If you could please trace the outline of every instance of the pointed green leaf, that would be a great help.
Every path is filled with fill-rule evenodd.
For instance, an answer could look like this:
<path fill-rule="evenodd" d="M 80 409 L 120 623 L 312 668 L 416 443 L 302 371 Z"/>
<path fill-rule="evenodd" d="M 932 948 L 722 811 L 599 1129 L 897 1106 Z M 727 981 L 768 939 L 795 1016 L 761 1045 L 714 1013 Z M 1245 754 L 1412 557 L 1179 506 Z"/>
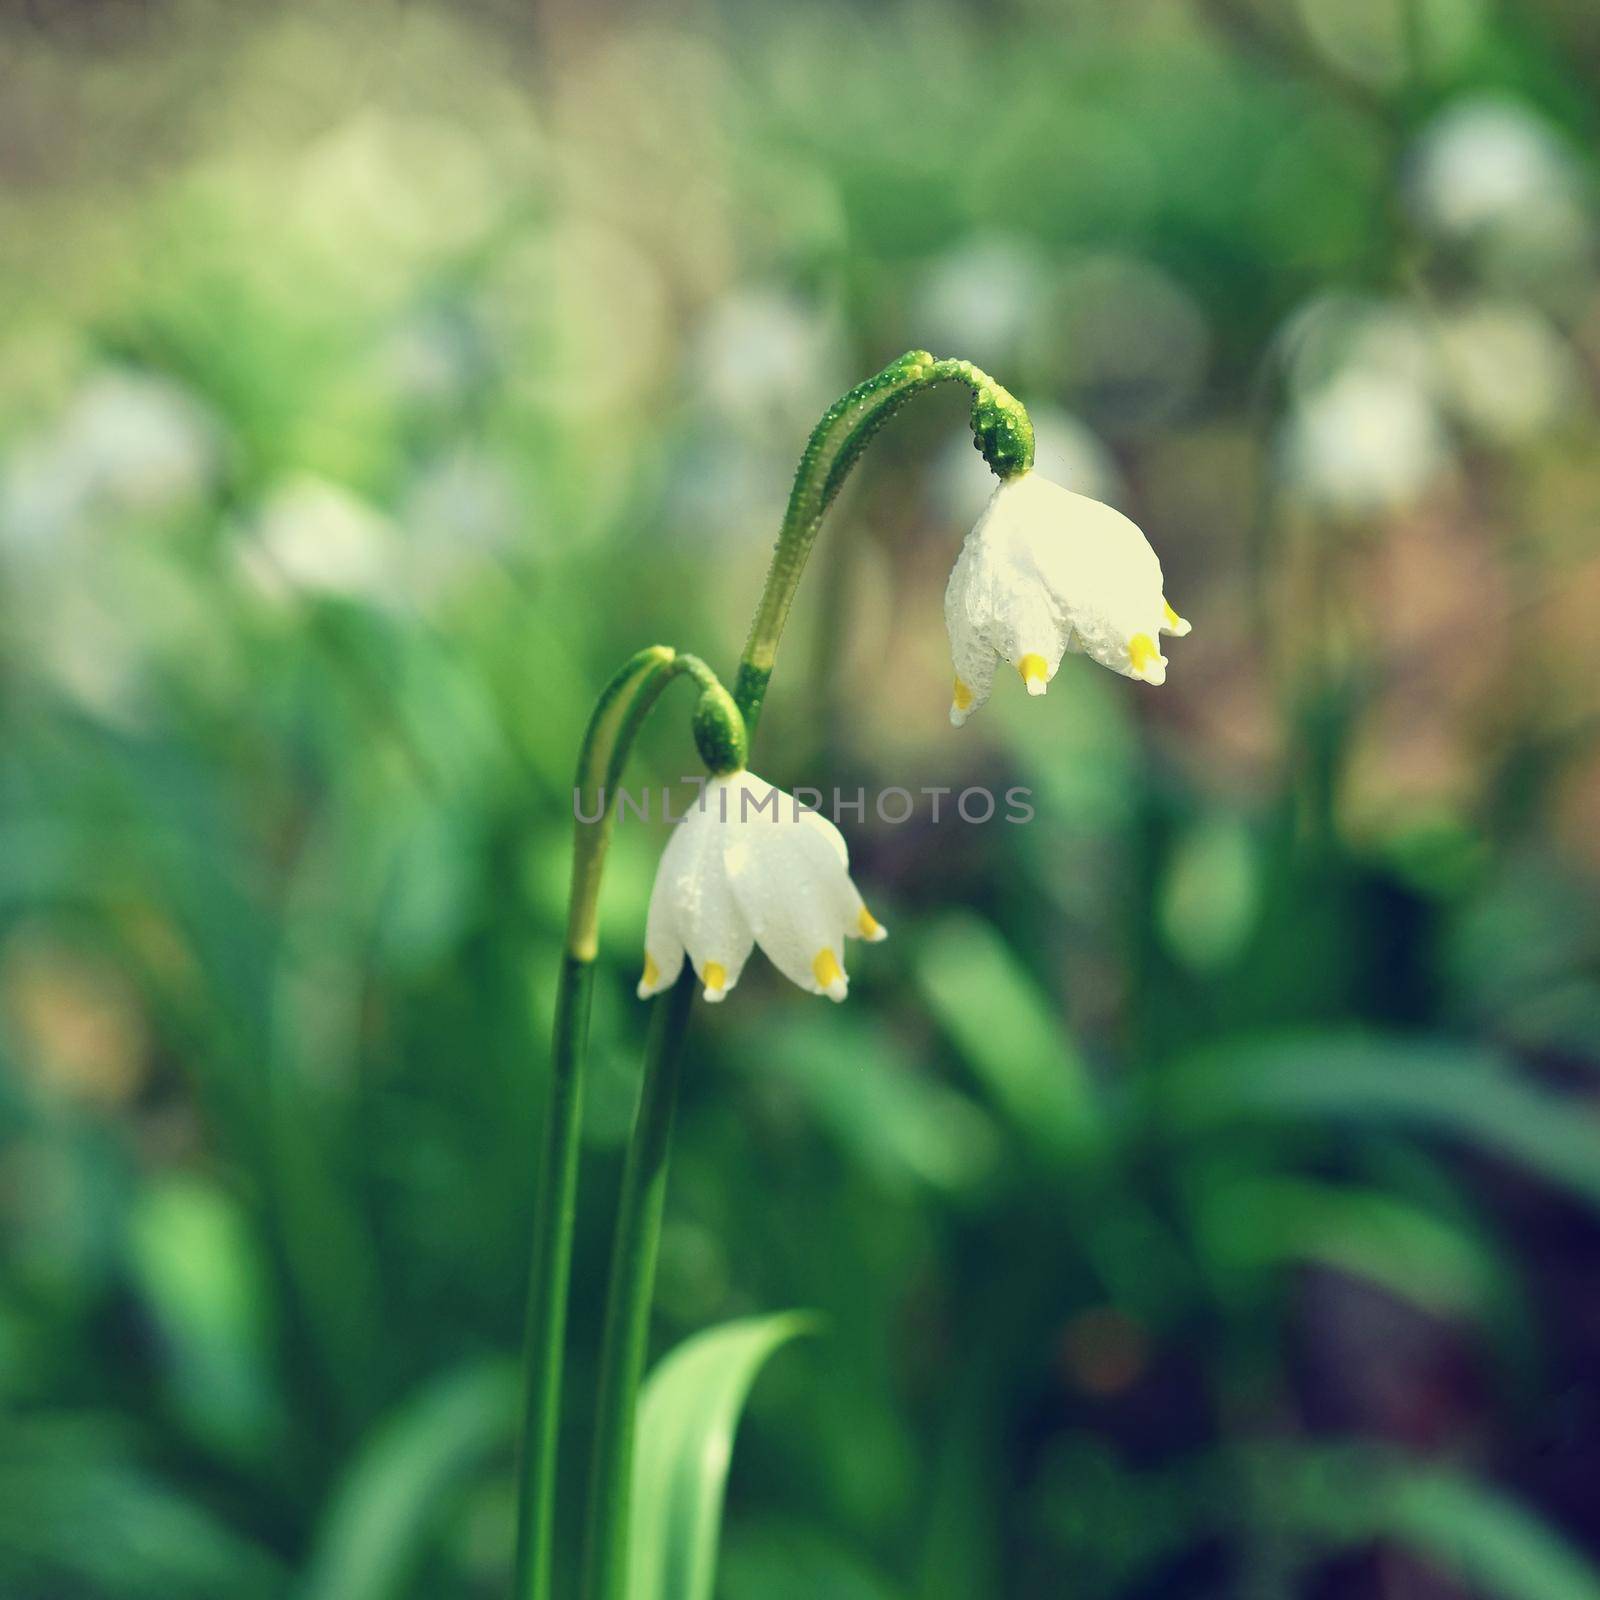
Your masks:
<path fill-rule="evenodd" d="M 805 1315 L 786 1314 L 735 1321 L 692 1337 L 666 1358 L 647 1380 L 640 1402 L 633 1484 L 629 1600 L 709 1600 L 715 1575 L 724 1492 L 734 1435 L 746 1396 L 760 1368 L 776 1349 L 814 1326 Z"/>
<path fill-rule="evenodd" d="M 975 916 L 954 914 L 944 918 L 923 938 L 915 955 L 917 973 L 924 999 L 994 1101 L 1026 1135 L 1053 1156 L 1082 1151 L 1098 1138 L 1098 1116 L 1087 1068 L 1068 1036 L 1061 1017 L 992 925 Z"/>
<path fill-rule="evenodd" d="M 516 1371 L 507 1364 L 493 1363 L 450 1372 L 401 1405 L 365 1442 L 336 1490 L 301 1591 L 303 1600 L 400 1600 L 430 1539 L 438 1532 L 439 1508 L 493 1450 L 507 1440 L 519 1386 Z"/>
<path fill-rule="evenodd" d="M 1201 1241 L 1215 1269 L 1247 1274 L 1293 1262 L 1315 1262 L 1364 1277 L 1440 1316 L 1471 1314 L 1493 1307 L 1499 1298 L 1512 1293 L 1506 1268 L 1487 1240 L 1405 1198 L 1372 1188 L 1334 1185 L 1290 1176 L 1218 1174 L 1196 1185 L 1194 1202 Z"/>
<path fill-rule="evenodd" d="M 1277 1501 L 1295 1528 L 1336 1547 L 1387 1537 L 1402 1542 L 1478 1592 L 1499 1600 L 1600 1600 L 1600 1578 L 1581 1552 L 1535 1514 L 1492 1485 L 1442 1468 L 1413 1465 L 1368 1448 L 1314 1450 L 1262 1449 L 1250 1463 L 1264 1494 Z"/>
<path fill-rule="evenodd" d="M 1408 1125 L 1465 1141 L 1515 1161 L 1579 1197 L 1600 1205 L 1600 1125 L 1565 1098 L 1512 1071 L 1506 1062 L 1487 1049 L 1376 1035 L 1328 1034 L 1239 1041 L 1186 1058 L 1161 1075 L 1155 1091 L 1160 1097 L 1159 1113 L 1174 1130 L 1195 1134 L 1243 1121 L 1362 1122 L 1381 1126 Z"/>

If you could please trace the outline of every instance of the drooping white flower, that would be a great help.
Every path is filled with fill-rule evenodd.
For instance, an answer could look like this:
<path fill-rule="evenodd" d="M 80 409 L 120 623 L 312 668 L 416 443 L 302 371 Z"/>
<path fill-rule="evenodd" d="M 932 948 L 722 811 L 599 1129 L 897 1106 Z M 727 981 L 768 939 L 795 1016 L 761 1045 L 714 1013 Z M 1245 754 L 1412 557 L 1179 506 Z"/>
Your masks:
<path fill-rule="evenodd" d="M 868 911 L 849 876 L 846 843 L 833 824 L 746 770 L 708 779 L 699 801 L 672 833 L 659 866 L 648 912 L 644 970 L 636 992 L 646 999 L 677 981 L 686 952 L 710 1002 L 721 1001 L 735 985 L 756 942 L 782 973 L 803 989 L 841 1002 L 848 993 L 843 951 L 846 937 L 879 942 L 887 933 Z"/>
<path fill-rule="evenodd" d="M 1429 385 L 1378 367 L 1353 366 L 1296 402 L 1280 435 L 1280 462 L 1296 497 L 1331 513 L 1357 516 L 1401 508 L 1417 500 L 1448 467 L 1452 458 L 1450 443 Z"/>
<path fill-rule="evenodd" d="M 1069 491 L 1031 470 L 1002 481 L 964 544 L 949 581 L 944 604 L 956 676 L 950 718 L 957 727 L 988 700 L 998 661 L 1015 665 L 1030 694 L 1043 694 L 1066 652 L 1081 652 L 1116 672 L 1153 684 L 1164 683 L 1166 663 L 1155 642 L 1159 634 L 1186 635 L 1191 627 L 1165 602 L 1160 562 L 1139 527 L 1111 507 Z"/>

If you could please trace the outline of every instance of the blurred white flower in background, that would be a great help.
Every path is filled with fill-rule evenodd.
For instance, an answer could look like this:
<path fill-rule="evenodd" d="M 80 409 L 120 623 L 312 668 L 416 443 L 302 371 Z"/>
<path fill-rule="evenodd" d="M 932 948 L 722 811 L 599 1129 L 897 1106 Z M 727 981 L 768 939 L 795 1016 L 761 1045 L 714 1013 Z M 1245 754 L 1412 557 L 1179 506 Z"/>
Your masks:
<path fill-rule="evenodd" d="M 67 460 L 56 436 L 47 435 L 21 441 L 9 454 L 0 483 L 0 548 L 10 563 L 24 556 L 39 561 L 61 558 L 63 542 L 78 525 L 93 498 L 86 475 L 67 470 Z"/>
<path fill-rule="evenodd" d="M 393 524 L 347 488 L 308 474 L 292 479 L 273 491 L 257 513 L 249 533 L 240 541 L 238 562 L 245 579 L 261 596 L 280 603 L 299 593 L 323 597 L 357 599 L 388 607 L 402 597 L 400 533 Z"/>
<path fill-rule="evenodd" d="M 1582 376 L 1572 350 L 1545 318 L 1529 308 L 1513 302 L 1481 302 L 1444 317 L 1437 333 L 1437 351 L 1442 394 L 1453 412 L 1467 425 L 1493 443 L 1523 444 L 1558 423 L 1582 395 Z"/>
<path fill-rule="evenodd" d="M 1279 466 L 1292 492 L 1311 506 L 1338 514 L 1359 515 L 1397 509 L 1414 502 L 1451 463 L 1454 455 L 1436 401 L 1433 358 L 1427 329 L 1409 306 L 1345 295 L 1319 296 L 1289 320 L 1280 340 L 1290 407 L 1278 440 Z"/>
<path fill-rule="evenodd" d="M 1580 317 L 1591 297 L 1597 234 L 1593 188 L 1573 150 L 1546 120 L 1513 100 L 1478 95 L 1447 108 L 1425 129 L 1412 153 L 1406 189 L 1408 204 L 1422 229 L 1471 253 L 1477 280 Z"/>
<path fill-rule="evenodd" d="M 719 543 L 747 541 L 751 527 L 774 527 L 780 521 L 793 476 L 796 440 L 807 438 L 818 417 L 846 385 L 842 327 L 836 311 L 811 306 L 777 289 L 759 288 L 730 292 L 717 299 L 691 337 L 687 360 L 692 390 L 705 408 L 694 436 L 672 454 L 668 489 L 672 521 L 690 536 Z"/>
<path fill-rule="evenodd" d="M 1515 300 L 1482 298 L 1449 308 L 1334 295 L 1319 297 L 1290 319 L 1280 341 L 1290 408 L 1279 437 L 1279 465 L 1293 493 L 1320 509 L 1352 515 L 1400 509 L 1421 497 L 1454 464 L 1452 425 L 1494 445 L 1522 445 L 1558 424 L 1583 394 L 1577 355 L 1542 313 Z"/>
<path fill-rule="evenodd" d="M 207 410 L 179 385 L 163 377 L 116 368 L 94 372 L 81 384 L 57 422 L 19 443 L 5 463 L 0 482 L 0 543 L 16 549 L 48 543 L 87 517 L 159 516 L 195 503 L 213 482 L 221 464 L 221 435 Z"/>
<path fill-rule="evenodd" d="M 518 522 L 518 493 L 503 465 L 485 452 L 463 448 L 448 452 L 424 464 L 412 481 L 401 505 L 400 520 L 407 534 L 406 556 L 412 592 L 419 600 L 438 597 L 513 548 Z"/>
<path fill-rule="evenodd" d="M 952 349 L 968 355 L 980 366 L 996 371 L 1012 369 L 1025 359 L 1039 308 L 1046 301 L 1049 282 L 1047 268 L 1038 250 L 1026 241 L 985 233 L 938 257 L 929 268 L 914 302 L 911 321 L 920 331 L 916 337 L 937 353 Z"/>
<path fill-rule="evenodd" d="M 1329 511 L 1355 515 L 1397 509 L 1415 501 L 1451 461 L 1451 452 L 1431 396 L 1420 386 L 1396 374 L 1357 368 L 1342 374 L 1297 403 L 1285 428 L 1281 458 L 1291 485 L 1305 500 Z"/>
<path fill-rule="evenodd" d="M 1429 328 L 1410 303 L 1330 292 L 1313 298 L 1291 315 L 1280 332 L 1278 343 L 1290 396 L 1301 399 L 1314 394 L 1351 370 L 1378 372 L 1426 389 L 1432 384 L 1433 360 Z"/>
<path fill-rule="evenodd" d="M 358 275 L 372 298 L 400 293 L 419 262 L 484 235 L 493 224 L 503 203 L 482 135 L 465 124 L 412 111 L 403 113 L 367 104 L 308 143 L 286 177 L 284 216 L 298 243 L 316 250 L 327 271 L 349 279 Z"/>
<path fill-rule="evenodd" d="M 1543 118 L 1512 99 L 1477 94 L 1446 107 L 1423 131 L 1411 156 L 1408 189 L 1418 219 L 1443 233 L 1465 234 L 1489 227 L 1516 225 L 1572 206 L 1579 183 L 1575 159 Z"/>
<path fill-rule="evenodd" d="M 379 359 L 379 379 L 385 389 L 413 404 L 447 407 L 461 405 L 489 375 L 493 358 L 469 309 L 438 307 L 400 319 L 381 348 Z"/>
<path fill-rule="evenodd" d="M 718 298 L 694 335 L 687 360 L 695 392 L 719 413 L 719 419 L 755 436 L 766 437 L 774 427 L 800 427 L 807 431 L 843 386 L 842 332 L 837 315 L 808 305 L 779 290 L 760 288 L 731 292 Z"/>
<path fill-rule="evenodd" d="M 8 610 L 7 626 L 30 666 L 83 708 L 109 721 L 131 726 L 137 719 L 141 670 L 151 647 L 186 633 L 194 619 L 187 582 L 161 542 L 149 536 L 166 519 L 180 518 L 200 504 L 222 470 L 223 437 L 210 412 L 178 384 L 164 377 L 121 367 L 90 372 L 56 418 L 17 442 L 0 464 L 0 559 L 13 592 L 24 598 Z"/>
<path fill-rule="evenodd" d="M 165 512 L 196 501 L 210 485 L 220 462 L 219 434 L 208 413 L 179 385 L 163 377 L 113 370 L 97 374 L 83 388 L 64 422 L 59 445 L 72 459 L 67 464 L 89 480 L 93 499 L 109 509 L 143 513 Z"/>

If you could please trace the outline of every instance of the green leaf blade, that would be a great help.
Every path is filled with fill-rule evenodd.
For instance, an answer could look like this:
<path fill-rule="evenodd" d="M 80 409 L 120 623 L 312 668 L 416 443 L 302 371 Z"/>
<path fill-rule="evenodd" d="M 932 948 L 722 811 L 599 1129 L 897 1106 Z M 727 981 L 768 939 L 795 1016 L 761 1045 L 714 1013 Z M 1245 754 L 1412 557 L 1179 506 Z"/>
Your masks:
<path fill-rule="evenodd" d="M 429 1540 L 437 1534 L 440 1507 L 508 1438 L 518 1390 L 518 1374 L 511 1365 L 494 1362 L 455 1370 L 427 1385 L 393 1412 L 365 1441 L 334 1494 L 299 1593 L 299 1600 L 402 1600 Z"/>
<path fill-rule="evenodd" d="M 633 1484 L 628 1600 L 710 1600 L 715 1574 L 724 1495 L 734 1436 L 747 1394 L 764 1363 L 783 1345 L 815 1328 L 815 1320 L 803 1314 L 789 1313 L 735 1321 L 692 1337 L 662 1361 L 646 1383 L 640 1400 Z"/>
<path fill-rule="evenodd" d="M 1600 1207 L 1600 1125 L 1563 1097 L 1512 1070 L 1510 1064 L 1486 1048 L 1373 1034 L 1331 1033 L 1267 1036 L 1209 1048 L 1173 1064 L 1159 1081 L 1159 1117 L 1179 1136 L 1209 1134 L 1232 1124 L 1286 1122 L 1403 1126 L 1462 1142 L 1514 1162 L 1591 1205 Z"/>

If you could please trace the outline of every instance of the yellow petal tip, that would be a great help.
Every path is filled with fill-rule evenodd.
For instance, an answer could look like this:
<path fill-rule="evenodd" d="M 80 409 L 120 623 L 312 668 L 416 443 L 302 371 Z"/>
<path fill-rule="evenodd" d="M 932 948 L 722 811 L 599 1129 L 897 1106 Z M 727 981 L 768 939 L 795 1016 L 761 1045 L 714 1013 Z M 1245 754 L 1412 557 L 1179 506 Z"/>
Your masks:
<path fill-rule="evenodd" d="M 837 956 L 831 948 L 824 948 L 817 953 L 812 964 L 813 973 L 821 991 L 837 1003 L 846 997 L 847 983 Z"/>
<path fill-rule="evenodd" d="M 875 919 L 869 910 L 863 905 L 858 915 L 858 927 L 861 937 L 870 942 L 880 942 L 887 937 L 887 929 Z"/>
<path fill-rule="evenodd" d="M 975 698 L 972 690 L 958 675 L 954 680 L 952 702 L 952 711 L 966 713 L 972 706 Z"/>
<path fill-rule="evenodd" d="M 1133 635 L 1128 644 L 1130 668 L 1133 675 L 1158 684 L 1164 681 L 1165 663 L 1150 635 L 1141 633 Z"/>
<path fill-rule="evenodd" d="M 1163 618 L 1162 629 L 1176 637 L 1185 637 L 1191 630 L 1191 623 L 1179 615 L 1167 601 L 1163 600 Z"/>
<path fill-rule="evenodd" d="M 1035 653 L 1026 653 L 1017 661 L 1017 669 L 1023 680 L 1030 695 L 1042 695 L 1046 692 L 1049 676 L 1048 664 L 1042 655 Z"/>
<path fill-rule="evenodd" d="M 704 998 L 711 1003 L 717 1003 L 725 998 L 727 991 L 727 973 L 723 964 L 712 961 L 704 964 L 701 975 L 704 986 Z"/>

